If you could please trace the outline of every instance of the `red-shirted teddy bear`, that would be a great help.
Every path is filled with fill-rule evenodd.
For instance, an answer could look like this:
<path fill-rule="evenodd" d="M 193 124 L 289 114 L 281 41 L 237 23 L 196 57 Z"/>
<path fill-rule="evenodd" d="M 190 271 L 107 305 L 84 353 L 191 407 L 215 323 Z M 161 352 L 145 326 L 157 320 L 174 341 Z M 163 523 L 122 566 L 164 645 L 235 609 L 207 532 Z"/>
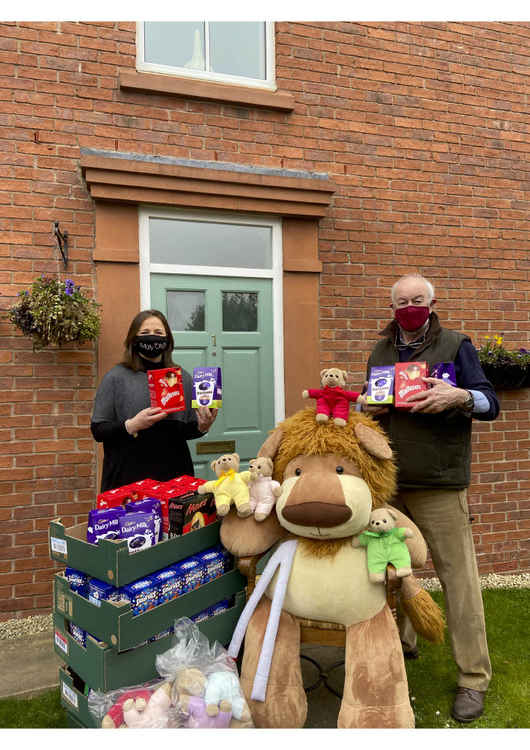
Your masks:
<path fill-rule="evenodd" d="M 356 403 L 360 393 L 342 389 L 346 382 L 347 373 L 339 368 L 328 368 L 320 372 L 322 389 L 308 389 L 303 391 L 301 396 L 305 399 L 310 398 L 317 400 L 316 409 L 316 422 L 327 422 L 331 416 L 336 426 L 345 426 L 348 418 L 350 402 Z"/>

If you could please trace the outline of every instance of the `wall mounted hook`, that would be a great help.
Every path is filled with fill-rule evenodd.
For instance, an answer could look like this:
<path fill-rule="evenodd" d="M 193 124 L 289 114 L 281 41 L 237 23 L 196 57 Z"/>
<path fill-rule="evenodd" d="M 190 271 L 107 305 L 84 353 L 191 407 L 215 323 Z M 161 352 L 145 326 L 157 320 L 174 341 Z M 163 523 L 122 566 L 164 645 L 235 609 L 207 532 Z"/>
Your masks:
<path fill-rule="evenodd" d="M 68 261 L 68 231 L 61 232 L 59 228 L 59 222 L 54 220 L 53 227 L 53 233 L 57 241 L 57 244 L 63 260 L 65 268 L 66 269 Z"/>

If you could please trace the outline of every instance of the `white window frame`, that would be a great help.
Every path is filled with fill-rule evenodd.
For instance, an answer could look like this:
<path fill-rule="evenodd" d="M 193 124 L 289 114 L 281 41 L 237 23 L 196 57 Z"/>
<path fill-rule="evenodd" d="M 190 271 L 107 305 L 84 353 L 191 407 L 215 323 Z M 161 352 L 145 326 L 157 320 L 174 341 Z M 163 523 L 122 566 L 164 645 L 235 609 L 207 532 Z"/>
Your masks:
<path fill-rule="evenodd" d="M 275 45 L 274 22 L 265 21 L 265 31 L 266 35 L 265 52 L 266 57 L 265 61 L 266 79 L 257 79 L 249 77 L 231 75 L 209 71 L 191 70 L 187 68 L 170 66 L 156 63 L 147 62 L 144 58 L 144 20 L 136 23 L 137 28 L 136 39 L 136 48 L 137 52 L 136 65 L 137 70 L 141 72 L 152 72 L 175 76 L 191 78 L 206 81 L 232 84 L 269 90 L 276 90 L 275 69 Z M 206 47 L 208 47 L 208 34 L 206 28 Z M 208 24 L 208 20 L 203 23 Z"/>
<path fill-rule="evenodd" d="M 215 276 L 250 278 L 272 278 L 273 349 L 274 395 L 274 425 L 285 419 L 284 364 L 283 307 L 283 273 L 282 218 L 251 214 L 223 213 L 196 210 L 171 210 L 150 206 L 139 206 L 139 262 L 140 284 L 140 304 L 142 310 L 151 308 L 150 277 L 152 273 L 180 275 Z M 195 221 L 266 226 L 272 228 L 272 265 L 271 269 L 253 268 L 240 268 L 217 266 L 197 266 L 191 265 L 150 263 L 149 221 L 150 218 L 178 219 Z"/>

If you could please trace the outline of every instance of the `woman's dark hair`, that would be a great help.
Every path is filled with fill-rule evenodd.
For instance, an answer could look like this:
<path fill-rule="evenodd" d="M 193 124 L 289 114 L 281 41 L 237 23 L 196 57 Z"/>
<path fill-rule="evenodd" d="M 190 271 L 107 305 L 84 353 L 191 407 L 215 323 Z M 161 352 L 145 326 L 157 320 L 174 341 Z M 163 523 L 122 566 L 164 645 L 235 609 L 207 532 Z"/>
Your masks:
<path fill-rule="evenodd" d="M 175 365 L 172 358 L 172 353 L 174 346 L 174 340 L 167 320 L 163 313 L 157 310 L 152 309 L 139 312 L 131 322 L 124 344 L 125 349 L 123 359 L 121 364 L 131 369 L 136 372 L 144 369 L 141 357 L 133 348 L 133 342 L 145 320 L 151 317 L 155 317 L 159 319 L 163 325 L 169 343 L 168 347 L 162 354 L 162 359 L 159 364 L 161 369 Z"/>

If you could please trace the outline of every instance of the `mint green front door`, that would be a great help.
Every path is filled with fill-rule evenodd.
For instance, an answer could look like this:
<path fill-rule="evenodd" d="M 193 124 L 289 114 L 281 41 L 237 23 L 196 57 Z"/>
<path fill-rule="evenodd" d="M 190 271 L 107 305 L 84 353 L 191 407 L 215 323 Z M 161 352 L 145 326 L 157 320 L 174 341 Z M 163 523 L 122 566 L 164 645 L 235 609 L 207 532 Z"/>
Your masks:
<path fill-rule="evenodd" d="M 161 310 L 168 319 L 175 342 L 173 359 L 192 375 L 194 366 L 220 366 L 222 370 L 223 405 L 211 430 L 203 439 L 188 442 L 197 475 L 207 479 L 214 477 L 209 463 L 221 453 L 238 452 L 241 459 L 240 471 L 248 468 L 248 461 L 254 457 L 274 425 L 274 395 L 272 279 L 152 273 L 150 277 L 151 295 L 151 308 Z M 224 449 L 235 442 L 233 450 Z M 227 446 L 208 445 L 222 442 Z"/>

